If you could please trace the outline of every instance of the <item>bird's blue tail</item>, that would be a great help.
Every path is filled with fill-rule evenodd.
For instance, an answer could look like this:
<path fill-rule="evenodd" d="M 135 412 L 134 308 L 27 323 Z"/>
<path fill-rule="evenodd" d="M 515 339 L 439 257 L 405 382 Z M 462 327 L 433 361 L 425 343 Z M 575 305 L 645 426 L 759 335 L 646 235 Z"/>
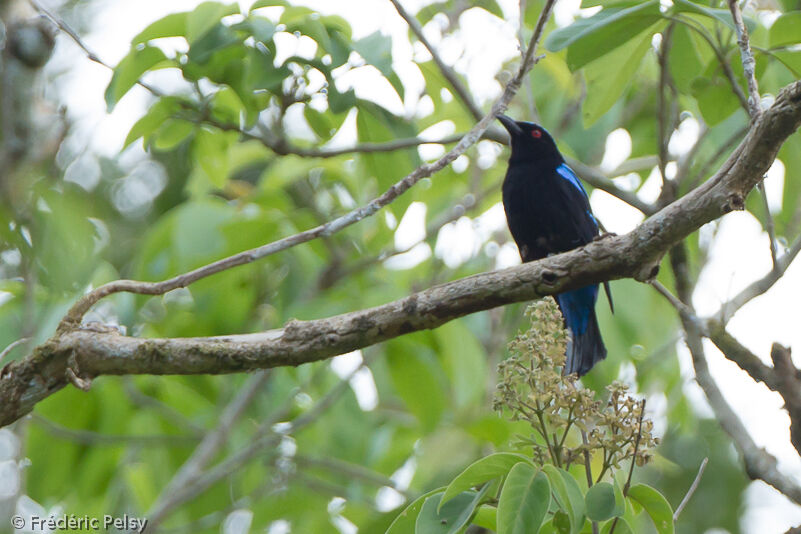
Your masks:
<path fill-rule="evenodd" d="M 593 285 L 557 295 L 556 299 L 565 321 L 565 324 L 571 335 L 571 339 L 568 341 L 564 374 L 578 373 L 579 377 L 586 374 L 596 363 L 604 359 L 607 353 L 600 332 L 595 312 L 595 304 L 598 293 L 598 285 Z"/>

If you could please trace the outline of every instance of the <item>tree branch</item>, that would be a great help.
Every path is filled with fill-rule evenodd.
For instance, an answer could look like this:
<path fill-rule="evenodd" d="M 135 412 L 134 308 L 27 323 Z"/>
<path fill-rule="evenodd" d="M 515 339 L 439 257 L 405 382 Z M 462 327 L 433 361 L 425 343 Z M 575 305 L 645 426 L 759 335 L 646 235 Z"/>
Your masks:
<path fill-rule="evenodd" d="M 378 307 L 311 321 L 291 321 L 281 329 L 256 334 L 207 338 L 139 339 L 119 335 L 116 330 L 100 331 L 84 328 L 62 329 L 25 359 L 9 363 L 0 373 L 0 425 L 7 425 L 30 411 L 35 404 L 67 384 L 67 369 L 87 378 L 108 374 L 216 374 L 307 363 L 355 350 L 415 331 L 434 328 L 464 315 L 515 302 L 526 301 L 607 280 L 628 277 L 644 280 L 652 279 L 665 252 L 702 225 L 734 209 L 743 209 L 745 195 L 760 181 L 785 139 L 801 125 L 801 80 L 782 90 L 769 110 L 762 114 L 739 147 L 714 177 L 650 217 L 629 234 L 610 237 L 569 252 L 500 271 L 479 274 L 434 287 Z"/>
<path fill-rule="evenodd" d="M 781 278 L 797 256 L 801 250 L 801 237 L 799 237 L 791 246 L 787 252 L 778 258 L 776 266 L 767 274 L 762 278 L 752 283 L 730 300 L 721 305 L 719 312 L 711 316 L 718 317 L 721 323 L 726 324 L 734 315 L 738 310 L 751 300 L 765 293 Z"/>
<path fill-rule="evenodd" d="M 706 456 L 700 465 L 698 472 L 693 482 L 673 514 L 673 519 L 674 523 L 678 521 L 679 516 L 689 501 L 696 490 L 700 482 L 708 462 L 708 458 Z"/>
<path fill-rule="evenodd" d="M 779 470 L 776 458 L 764 449 L 758 447 L 741 421 L 726 401 L 710 373 L 700 340 L 700 336 L 693 335 L 693 341 L 688 340 L 696 373 L 696 378 L 698 383 L 704 391 L 709 402 L 720 424 L 733 441 L 743 456 L 746 472 L 751 479 L 760 479 L 771 485 L 797 504 L 801 504 L 801 486 L 794 480 Z"/>
<path fill-rule="evenodd" d="M 572 158 L 566 158 L 569 166 L 585 181 L 594 187 L 605 191 L 635 208 L 646 215 L 652 215 L 657 211 L 656 207 L 640 199 L 635 192 L 624 190 L 620 188 L 609 178 L 605 176 L 599 171 Z M 620 175 L 629 172 L 633 172 L 634 169 L 628 170 L 627 168 L 622 171 L 618 169 L 613 172 L 612 175 Z M 640 162 L 650 167 L 651 159 L 640 158 Z"/>
<path fill-rule="evenodd" d="M 779 381 L 773 368 L 763 363 L 761 359 L 742 345 L 730 334 L 726 331 L 724 325 L 715 321 L 708 321 L 706 334 L 728 360 L 735 362 L 742 369 L 747 372 L 754 381 L 763 383 L 772 390 L 779 391 Z"/>

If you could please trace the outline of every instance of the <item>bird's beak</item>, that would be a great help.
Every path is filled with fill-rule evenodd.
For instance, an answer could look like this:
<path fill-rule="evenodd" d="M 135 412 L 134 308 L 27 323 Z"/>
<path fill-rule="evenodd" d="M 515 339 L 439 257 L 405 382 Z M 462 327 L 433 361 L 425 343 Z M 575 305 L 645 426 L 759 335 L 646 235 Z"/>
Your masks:
<path fill-rule="evenodd" d="M 497 116 L 497 118 L 503 125 L 512 137 L 522 134 L 522 129 L 518 125 L 514 119 L 502 114 Z"/>

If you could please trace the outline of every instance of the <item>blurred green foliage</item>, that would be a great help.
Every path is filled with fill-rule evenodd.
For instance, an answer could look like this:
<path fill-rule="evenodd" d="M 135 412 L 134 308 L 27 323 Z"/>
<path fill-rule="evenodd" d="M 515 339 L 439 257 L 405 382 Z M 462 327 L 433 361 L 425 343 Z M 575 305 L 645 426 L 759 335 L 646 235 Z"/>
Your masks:
<path fill-rule="evenodd" d="M 160 280 L 328 221 L 377 196 L 424 160 L 417 148 L 329 155 L 337 136 L 365 145 L 410 138 L 432 125 L 450 124 L 457 133 L 469 129 L 474 121 L 430 58 L 414 64 L 425 84 L 422 102 L 413 97 L 394 67 L 392 39 L 381 31 L 356 39 L 348 20 L 280 0 L 261 0 L 242 12 L 237 3 L 202 2 L 193 11 L 171 14 L 143 28 L 114 72 L 104 97 L 110 110 L 142 79 L 157 88 L 160 74 L 174 75 L 170 93 L 157 92 L 128 135 L 121 157 L 109 160 L 56 142 L 48 153 L 19 162 L 4 175 L 0 219 L 0 347 L 26 335 L 40 343 L 50 335 L 68 306 L 87 288 L 118 278 Z M 419 513 L 440 514 L 447 508 L 432 497 L 476 460 L 507 449 L 513 436 L 528 432 L 525 423 L 502 420 L 491 410 L 496 369 L 522 320 L 522 304 L 473 315 L 432 331 L 409 335 L 362 351 L 376 392 L 375 406 L 361 406 L 354 389 L 346 389 L 309 425 L 280 437 L 280 446 L 258 450 L 251 460 L 170 511 L 162 526 L 177 532 L 218 532 L 232 510 L 250 510 L 252 533 L 288 520 L 293 532 L 330 532 L 345 519 L 365 533 L 384 532 L 404 505 L 415 502 Z M 657 93 L 660 87 L 659 50 L 666 51 L 672 126 L 692 116 L 706 132 L 678 187 L 682 194 L 714 172 L 749 121 L 730 84 L 745 88 L 736 40 L 725 3 L 676 0 L 667 9 L 660 2 L 583 1 L 582 7 L 602 6 L 600 10 L 565 27 L 547 24 L 546 56 L 533 70 L 509 114 L 528 118 L 528 93 L 564 153 L 593 166 L 600 163 L 608 134 L 621 127 L 632 136 L 632 158 L 658 154 Z M 422 182 L 378 214 L 342 231 L 160 297 L 116 295 L 98 305 L 87 319 L 118 324 L 137 336 L 202 336 L 276 329 L 292 318 L 312 319 L 384 303 L 433 284 L 492 269 L 508 237 L 505 230 L 481 236 L 470 257 L 456 262 L 436 252 L 402 270 L 386 260 L 405 258 L 394 245 L 397 225 L 413 201 L 425 203 L 428 232 L 420 246 L 430 252 L 447 243 L 446 223 L 475 218 L 497 204 L 505 165 L 499 149 L 484 141 L 466 152 L 466 167 L 449 168 Z M 35 417 L 14 427 L 24 436 L 25 493 L 48 509 L 58 505 L 75 515 L 147 514 L 203 436 L 220 425 L 223 409 L 242 389 L 249 376 L 139 377 L 97 379 L 89 395 L 69 387 L 38 405 Z M 691 381 L 677 359 L 678 325 L 674 312 L 651 288 L 626 279 L 612 284 L 618 305 L 614 317 L 603 304 L 597 309 L 610 357 L 582 381 L 597 393 L 622 375 L 639 394 L 663 400 L 663 412 L 654 415 L 662 440 L 652 464 L 634 476 L 657 488 L 675 508 L 686 492 L 703 457 L 711 458 L 701 486 L 676 525 L 680 533 L 722 528 L 736 534 L 747 481 L 733 448 L 716 423 L 699 414 L 684 394 Z M 342 379 L 327 361 L 294 369 L 275 369 L 213 459 L 217 463 L 254 443 L 259 425 L 275 416 L 282 423 L 310 413 Z M 748 20 L 761 91 L 769 97 L 801 74 L 801 6 L 787 0 Z M 774 214 L 780 243 L 798 233 L 801 139 L 796 133 L 778 154 L 785 167 L 782 208 Z M 448 0 L 429 4 L 416 14 L 421 24 L 438 24 L 447 39 L 459 39 L 459 19 L 466 9 L 480 9 L 483 16 L 514 18 L 493 0 L 471 3 Z M 353 90 L 348 74 L 375 70 L 398 99 L 414 109 L 400 115 Z M 687 241 L 693 271 L 699 273 L 707 250 L 694 234 Z M 529 0 L 523 17 L 528 36 L 544 2 Z M 638 192 L 653 170 L 650 166 L 625 179 Z M 473 521 L 484 526 L 505 520 L 480 508 Z M 519 467 L 515 481 L 543 485 L 537 474 Z M 748 211 L 767 225 L 761 203 L 749 198 Z M 459 498 L 472 504 L 477 494 L 466 488 Z M 136 164 L 129 163 L 139 146 L 147 151 Z M 665 268 L 659 281 L 673 286 Z"/>

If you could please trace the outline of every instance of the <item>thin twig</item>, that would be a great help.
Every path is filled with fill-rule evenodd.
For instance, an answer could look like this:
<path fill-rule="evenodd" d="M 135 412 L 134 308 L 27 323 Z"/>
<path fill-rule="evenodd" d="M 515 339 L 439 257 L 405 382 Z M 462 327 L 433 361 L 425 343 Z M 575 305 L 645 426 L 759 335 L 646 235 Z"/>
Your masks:
<path fill-rule="evenodd" d="M 645 411 L 646 399 L 642 399 L 640 413 L 638 423 L 638 432 L 635 439 L 634 448 L 634 453 L 631 459 L 631 463 L 626 482 L 623 489 L 623 496 L 626 497 L 630 488 L 634 469 L 636 464 L 638 450 L 642 435 L 642 427 Z M 613 534 L 619 519 L 619 517 L 615 517 L 608 534 Z"/>
<path fill-rule="evenodd" d="M 692 309 L 675 296 L 662 284 L 657 280 L 650 280 L 648 283 L 667 299 L 674 308 L 679 312 L 681 316 L 691 321 L 698 322 L 699 320 Z"/>
<path fill-rule="evenodd" d="M 697 22 L 680 15 L 666 17 L 668 18 L 683 23 L 689 28 L 693 30 L 707 42 L 712 49 L 732 90 L 745 111 L 749 113 L 749 104 L 745 94 L 739 84 L 732 68 L 725 56 L 716 43 L 706 34 L 706 30 Z"/>
<path fill-rule="evenodd" d="M 241 418 L 247 408 L 256 397 L 260 393 L 270 376 L 269 371 L 261 371 L 249 378 L 248 382 L 225 408 L 219 418 L 217 426 L 206 435 L 189 458 L 181 466 L 161 493 L 157 501 L 163 500 L 167 496 L 192 483 L 201 475 L 204 468 L 226 443 L 233 425 Z"/>
<path fill-rule="evenodd" d="M 770 208 L 763 180 L 757 184 L 757 188 L 760 195 L 766 219 L 765 222 L 766 231 L 770 241 L 769 245 L 773 269 L 775 270 L 779 269 L 778 256 L 774 220 Z"/>
<path fill-rule="evenodd" d="M 743 73 L 747 81 L 749 96 L 748 100 L 749 114 L 754 121 L 761 113 L 761 100 L 755 75 L 755 60 L 749 42 L 749 38 L 738 0 L 728 0 L 729 8 L 733 18 L 737 35 L 737 39 L 740 49 L 743 68 Z"/>
<path fill-rule="evenodd" d="M 422 28 L 418 20 L 404 9 L 399 0 L 390 0 L 399 14 L 406 22 L 419 41 L 426 47 L 441 72 L 476 121 L 481 120 L 484 115 L 480 108 L 476 105 L 470 93 L 453 69 L 444 62 L 436 49 L 432 44 L 425 36 Z"/>
<path fill-rule="evenodd" d="M 738 0 L 728 0 L 729 8 L 733 18 L 737 35 L 737 40 L 740 50 L 744 75 L 746 79 L 749 93 L 748 100 L 748 112 L 753 123 L 761 113 L 761 100 L 755 73 L 755 60 L 750 46 L 748 33 L 744 23 Z M 774 269 L 778 269 L 776 248 L 775 225 L 770 211 L 764 183 L 760 182 L 757 186 L 764 207 L 766 220 L 766 229 L 770 239 L 770 251 Z"/>
<path fill-rule="evenodd" d="M 572 158 L 568 157 L 566 159 L 569 166 L 578 174 L 580 178 L 596 188 L 603 190 L 633 207 L 646 215 L 651 215 L 657 212 L 657 208 L 651 204 L 640 199 L 635 192 L 624 190 L 617 186 L 614 182 L 599 171 Z M 650 160 L 643 160 L 643 163 L 650 163 Z M 621 171 L 616 170 L 612 175 L 616 174 Z"/>
<path fill-rule="evenodd" d="M 286 409 L 281 409 L 266 421 L 260 425 L 255 437 L 250 444 L 198 476 L 190 484 L 178 488 L 172 493 L 164 496 L 164 500 L 158 503 L 147 515 L 150 524 L 154 525 L 164 519 L 169 511 L 189 500 L 193 499 L 224 478 L 254 458 L 257 454 L 266 449 L 275 447 L 284 436 L 298 431 L 313 422 L 332 406 L 348 388 L 350 380 L 367 364 L 367 358 L 360 366 L 347 376 L 342 379 L 311 408 L 291 422 L 288 428 L 280 433 L 276 432 L 273 427 L 286 413 Z"/>
<path fill-rule="evenodd" d="M 673 191 L 673 184 L 669 184 L 666 172 L 668 160 L 668 145 L 670 138 L 668 127 L 668 114 L 666 93 L 668 84 L 669 70 L 668 58 L 672 41 L 673 28 L 675 23 L 671 23 L 662 35 L 658 56 L 660 69 L 659 88 L 657 92 L 657 131 L 658 165 L 662 182 L 662 192 L 660 197 L 665 197 L 666 205 L 675 195 Z"/>
<path fill-rule="evenodd" d="M 34 9 L 46 17 L 62 31 L 68 35 L 73 42 L 83 50 L 89 60 L 113 71 L 114 67 L 100 58 L 99 56 L 90 49 L 74 29 L 66 22 L 46 7 L 38 0 L 28 0 Z M 154 87 L 140 80 L 135 82 L 156 96 L 164 96 L 163 93 Z"/>
<path fill-rule="evenodd" d="M 708 136 L 710 131 L 708 127 L 703 123 L 701 123 L 701 130 L 692 147 L 684 154 L 679 158 L 678 167 L 675 178 L 677 186 L 677 191 L 687 184 L 690 178 L 690 174 L 691 168 L 702 145 Z"/>
<path fill-rule="evenodd" d="M 390 487 L 402 495 L 407 496 L 406 491 L 399 487 L 391 478 L 360 465 L 354 464 L 332 457 L 315 457 L 302 454 L 296 454 L 294 458 L 299 467 L 317 467 L 345 477 L 349 480 L 361 480 L 374 485 Z"/>
<path fill-rule="evenodd" d="M 585 472 L 588 488 L 593 487 L 593 479 L 591 467 L 591 460 L 589 451 L 587 447 L 588 445 L 588 438 L 585 430 L 581 429 L 582 444 L 585 446 L 583 451 Z M 591 521 L 592 534 L 599 534 L 599 527 L 597 521 Z"/>
<path fill-rule="evenodd" d="M 788 250 L 777 261 L 777 267 L 774 268 L 762 278 L 752 283 L 730 300 L 722 304 L 718 311 L 709 317 L 716 317 L 724 326 L 733 317 L 735 313 L 751 300 L 767 292 L 783 275 L 801 251 L 801 235 L 792 244 Z"/>
<path fill-rule="evenodd" d="M 0 364 L 4 358 L 15 348 L 29 341 L 32 338 L 27 337 L 23 337 L 13 342 L 6 347 L 0 354 Z"/>
<path fill-rule="evenodd" d="M 85 53 L 90 60 L 108 68 L 113 69 L 112 67 L 101 59 L 90 49 L 86 45 L 77 33 L 72 29 L 70 25 L 56 15 L 46 7 L 38 0 L 29 0 L 30 4 L 39 12 L 45 16 L 62 31 L 68 35 Z"/>
<path fill-rule="evenodd" d="M 140 435 L 130 434 L 126 435 L 112 434 L 68 428 L 34 412 L 32 416 L 33 421 L 41 426 L 49 433 L 59 438 L 83 444 L 99 446 L 107 445 L 107 446 L 130 445 L 180 447 L 185 447 L 200 440 L 200 435 Z"/>
<path fill-rule="evenodd" d="M 708 173 L 710 169 L 715 163 L 718 160 L 732 149 L 749 131 L 749 126 L 744 126 L 736 131 L 722 143 L 718 147 L 714 154 L 705 162 L 689 182 L 688 189 L 693 190 Z"/>
<path fill-rule="evenodd" d="M 674 523 L 678 521 L 679 516 L 691 498 L 698 486 L 708 462 L 708 458 L 706 456 L 702 462 L 695 478 L 693 482 L 677 508 L 676 509 L 673 515 L 673 519 Z"/>
<path fill-rule="evenodd" d="M 122 378 L 123 389 L 133 404 L 139 407 L 153 410 L 173 425 L 182 427 L 188 432 L 201 438 L 205 433 L 205 429 L 188 418 L 167 404 L 151 396 L 144 393 L 137 388 L 132 377 L 128 376 Z"/>

